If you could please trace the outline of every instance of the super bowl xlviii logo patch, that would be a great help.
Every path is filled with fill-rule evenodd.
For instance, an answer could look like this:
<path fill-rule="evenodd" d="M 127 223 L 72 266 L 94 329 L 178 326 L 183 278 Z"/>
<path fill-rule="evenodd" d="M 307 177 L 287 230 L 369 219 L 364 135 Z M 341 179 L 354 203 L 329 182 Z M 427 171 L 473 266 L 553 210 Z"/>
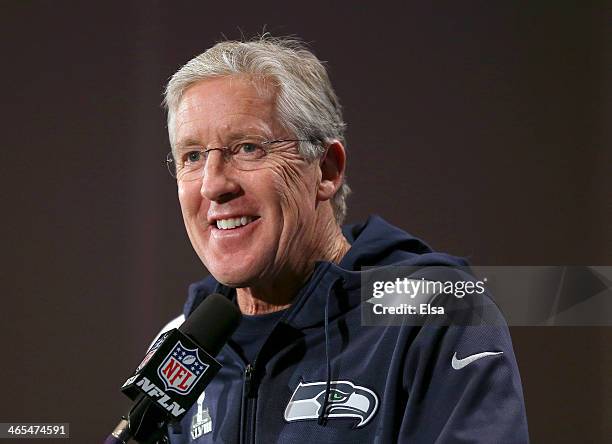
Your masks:
<path fill-rule="evenodd" d="M 199 358 L 197 349 L 190 349 L 186 347 L 179 341 L 169 353 L 157 370 L 157 373 L 164 385 L 166 390 L 174 391 L 180 394 L 187 395 L 210 366 L 205 363 Z"/>
<path fill-rule="evenodd" d="M 355 385 L 349 381 L 331 381 L 325 417 L 330 418 L 354 418 L 358 420 L 355 428 L 362 427 L 368 423 L 377 411 L 379 402 L 376 394 L 371 390 L 362 386 Z M 285 410 L 284 419 L 289 422 L 303 420 L 318 420 L 323 406 L 327 382 L 320 382 L 306 383 L 300 382 L 294 392 Z"/>
<path fill-rule="evenodd" d="M 194 440 L 212 431 L 212 420 L 208 408 L 204 406 L 205 392 L 202 392 L 197 401 L 197 409 L 196 414 L 192 417 L 191 430 L 191 436 L 193 440 Z"/>

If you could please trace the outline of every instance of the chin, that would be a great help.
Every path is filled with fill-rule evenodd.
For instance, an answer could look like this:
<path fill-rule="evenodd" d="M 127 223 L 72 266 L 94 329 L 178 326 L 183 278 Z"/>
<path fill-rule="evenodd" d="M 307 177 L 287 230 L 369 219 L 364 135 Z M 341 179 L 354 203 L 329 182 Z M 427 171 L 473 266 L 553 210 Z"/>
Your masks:
<path fill-rule="evenodd" d="M 217 281 L 225 286 L 238 288 L 239 287 L 246 287 L 256 279 L 256 275 L 251 271 L 243 270 L 232 268 L 232 265 L 222 266 L 215 266 L 207 267 L 208 270 Z"/>

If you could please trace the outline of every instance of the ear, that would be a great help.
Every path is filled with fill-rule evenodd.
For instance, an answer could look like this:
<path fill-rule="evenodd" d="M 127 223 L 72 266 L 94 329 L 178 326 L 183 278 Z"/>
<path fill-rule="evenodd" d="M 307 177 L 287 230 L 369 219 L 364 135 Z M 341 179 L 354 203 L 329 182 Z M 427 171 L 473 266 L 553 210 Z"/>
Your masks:
<path fill-rule="evenodd" d="M 325 201 L 331 199 L 342 184 L 346 163 L 346 154 L 345 149 L 340 141 L 335 140 L 328 145 L 325 155 L 320 160 L 321 179 L 317 191 L 317 201 Z"/>

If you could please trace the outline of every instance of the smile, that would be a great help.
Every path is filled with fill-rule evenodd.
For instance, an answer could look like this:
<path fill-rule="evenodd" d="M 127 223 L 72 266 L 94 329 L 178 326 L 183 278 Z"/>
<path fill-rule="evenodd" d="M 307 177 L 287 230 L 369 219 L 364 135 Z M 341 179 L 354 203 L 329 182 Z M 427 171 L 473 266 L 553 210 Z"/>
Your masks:
<path fill-rule="evenodd" d="M 250 216 L 243 216 L 239 217 L 224 219 L 220 219 L 216 221 L 216 228 L 223 230 L 229 230 L 245 226 L 258 219 L 258 217 Z"/>

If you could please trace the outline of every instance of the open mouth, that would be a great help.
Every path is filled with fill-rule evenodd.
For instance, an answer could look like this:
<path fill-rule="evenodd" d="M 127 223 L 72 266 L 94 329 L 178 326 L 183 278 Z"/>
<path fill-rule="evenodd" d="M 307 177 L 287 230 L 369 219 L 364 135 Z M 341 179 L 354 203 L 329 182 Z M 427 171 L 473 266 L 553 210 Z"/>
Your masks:
<path fill-rule="evenodd" d="M 224 230 L 231 230 L 239 228 L 247 225 L 260 218 L 258 216 L 241 216 L 237 217 L 224 219 L 219 219 L 215 221 L 215 225 L 217 229 Z"/>

